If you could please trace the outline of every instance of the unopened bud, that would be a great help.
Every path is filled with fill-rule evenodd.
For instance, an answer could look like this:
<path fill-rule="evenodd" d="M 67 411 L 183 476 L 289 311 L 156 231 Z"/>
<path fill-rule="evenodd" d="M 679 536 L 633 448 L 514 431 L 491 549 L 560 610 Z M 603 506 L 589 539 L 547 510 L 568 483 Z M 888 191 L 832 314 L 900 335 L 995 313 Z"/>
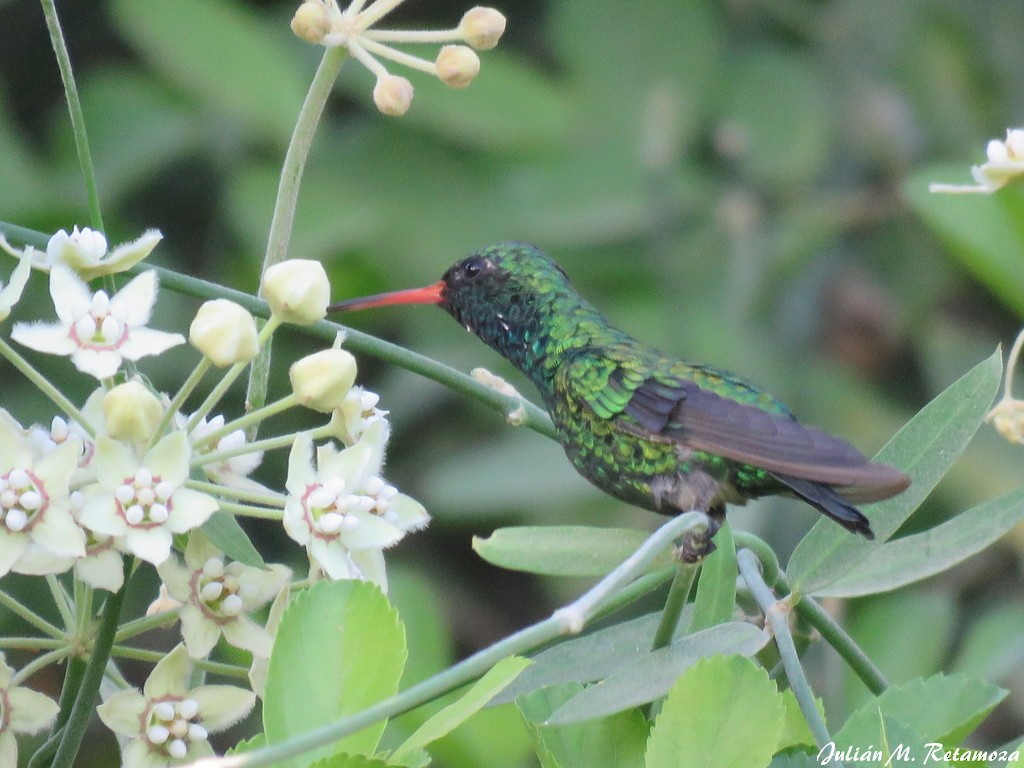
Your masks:
<path fill-rule="evenodd" d="M 409 80 L 403 77 L 388 74 L 379 78 L 373 91 L 373 98 L 378 110 L 384 114 L 392 116 L 400 116 L 406 113 L 410 107 L 414 92 L 413 86 Z"/>
<path fill-rule="evenodd" d="M 323 3 L 316 0 L 308 0 L 301 4 L 295 13 L 290 23 L 291 29 L 296 36 L 308 42 L 315 44 L 320 44 L 325 36 L 330 30 L 331 24 L 329 11 Z"/>
<path fill-rule="evenodd" d="M 294 393 L 302 405 L 321 412 L 330 412 L 341 404 L 352 387 L 356 374 L 356 362 L 353 356 L 345 350 L 337 349 L 328 349 L 313 354 L 299 360 L 292 365 L 289 374 Z"/>
<path fill-rule="evenodd" d="M 103 399 L 103 408 L 108 435 L 116 439 L 140 442 L 150 440 L 163 415 L 164 408 L 157 397 L 138 380 L 134 379 L 114 387 L 106 393 Z"/>
<path fill-rule="evenodd" d="M 465 41 L 474 48 L 478 50 L 488 50 L 494 48 L 499 41 L 506 27 L 506 19 L 504 15 L 492 8 L 478 6 L 471 9 L 465 13 L 460 23 L 459 29 Z"/>
<path fill-rule="evenodd" d="M 330 297 L 330 285 L 324 268 L 318 261 L 295 259 L 275 264 L 266 270 L 262 283 L 263 294 L 270 305 L 273 315 L 283 321 L 303 325 L 310 324 L 325 317 Z"/>
<path fill-rule="evenodd" d="M 467 87 L 480 71 L 480 59 L 468 46 L 454 45 L 447 45 L 442 47 L 436 60 L 436 66 L 438 78 L 449 87 L 459 89 Z"/>
<path fill-rule="evenodd" d="M 1024 401 L 1018 400 L 1005 396 L 985 417 L 986 421 L 992 424 L 1002 437 L 1009 442 L 1017 444 L 1024 444 Z"/>
<path fill-rule="evenodd" d="M 204 303 L 200 308 L 190 327 L 189 338 L 190 343 L 219 368 L 252 360 L 258 352 L 258 341 L 255 320 L 242 306 L 225 299 L 216 299 Z"/>

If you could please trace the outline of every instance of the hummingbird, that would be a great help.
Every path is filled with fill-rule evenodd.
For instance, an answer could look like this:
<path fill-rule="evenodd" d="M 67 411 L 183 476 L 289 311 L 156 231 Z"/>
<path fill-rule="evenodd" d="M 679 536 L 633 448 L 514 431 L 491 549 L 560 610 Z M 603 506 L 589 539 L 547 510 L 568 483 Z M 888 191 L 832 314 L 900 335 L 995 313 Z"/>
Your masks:
<path fill-rule="evenodd" d="M 847 442 L 798 421 L 788 408 L 770 394 L 733 373 L 707 365 L 689 362 L 653 348 L 614 326 L 574 288 L 565 272 L 542 249 L 524 242 L 506 242 L 477 250 L 450 267 L 439 281 L 428 286 L 342 301 L 328 308 L 333 312 L 403 304 L 436 304 L 521 371 L 537 389 L 569 460 L 581 475 L 604 492 L 630 504 L 670 516 L 697 509 L 708 517 L 707 529 L 684 543 L 682 557 L 693 562 L 714 551 L 712 538 L 724 519 L 726 506 L 777 493 L 797 497 L 853 533 L 874 539 L 869 520 L 854 504 L 895 497 L 909 486 L 910 478 L 892 466 L 872 461 Z"/>

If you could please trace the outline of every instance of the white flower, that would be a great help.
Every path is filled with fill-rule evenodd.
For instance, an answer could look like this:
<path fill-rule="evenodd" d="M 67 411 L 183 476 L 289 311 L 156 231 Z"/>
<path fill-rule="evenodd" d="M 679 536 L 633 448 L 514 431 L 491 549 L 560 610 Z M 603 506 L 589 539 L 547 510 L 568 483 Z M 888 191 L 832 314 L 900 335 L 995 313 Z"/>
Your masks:
<path fill-rule="evenodd" d="M 209 734 L 223 730 L 238 722 L 251 710 L 255 702 L 255 694 L 235 686 L 221 685 L 205 685 L 188 689 L 191 666 L 185 647 L 180 644 L 154 667 L 141 693 L 134 689 L 118 691 L 96 709 L 103 723 L 115 733 L 130 740 L 122 751 L 122 768 L 151 768 L 189 763 L 199 758 L 214 754 L 208 740 Z"/>
<path fill-rule="evenodd" d="M 185 550 L 183 567 L 174 556 L 163 562 L 158 570 L 170 597 L 183 603 L 179 613 L 184 641 L 191 658 L 202 658 L 208 655 L 222 634 L 230 645 L 250 651 L 254 656 L 269 658 L 273 640 L 271 634 L 247 615 L 273 599 L 287 583 L 291 573 L 287 567 L 274 564 L 265 569 L 248 566 L 238 562 L 225 563 L 223 554 L 199 532 L 192 532 Z"/>
<path fill-rule="evenodd" d="M 31 543 L 39 547 L 30 554 L 27 566 L 42 574 L 60 572 L 71 565 L 66 559 L 85 555 L 85 537 L 73 519 L 70 508 L 69 481 L 76 467 L 79 448 L 77 441 L 69 440 L 46 455 L 36 458 L 29 442 L 17 422 L 4 410 L 0 408 L 0 576 L 10 571 L 29 550 Z"/>
<path fill-rule="evenodd" d="M 202 465 L 202 470 L 211 481 L 230 487 L 264 493 L 270 491 L 266 487 L 247 477 L 262 463 L 263 451 L 250 451 L 216 462 L 207 462 Z M 213 446 L 206 442 L 206 436 L 222 428 L 226 422 L 224 416 L 219 414 L 208 421 L 205 417 L 199 420 L 193 428 L 191 434 L 193 444 L 199 446 L 196 451 L 199 457 L 207 453 L 231 450 L 244 446 L 247 442 L 244 430 L 238 429 L 222 437 Z M 179 412 L 175 414 L 174 421 L 177 429 L 184 431 L 190 417 Z"/>
<path fill-rule="evenodd" d="M 271 636 L 275 637 L 290 599 L 290 585 L 286 582 L 273 601 L 269 610 L 265 629 Z M 267 671 L 270 659 L 254 655 L 250 666 L 249 677 L 250 684 L 253 690 L 259 697 L 263 699 L 265 687 Z"/>
<path fill-rule="evenodd" d="M 463 42 L 481 50 L 494 48 L 505 29 L 505 17 L 493 8 L 475 7 L 466 13 L 458 27 L 447 30 L 381 30 L 373 27 L 404 0 L 353 0 L 343 11 L 335 0 L 304 0 L 292 19 L 292 30 L 302 39 L 330 47 L 341 46 L 378 78 L 373 93 L 375 103 L 380 111 L 389 115 L 401 115 L 407 111 L 413 97 L 413 88 L 408 79 L 391 74 L 378 58 L 384 58 L 437 77 L 452 88 L 465 88 L 479 71 L 479 57 L 466 45 L 450 45 L 443 47 L 434 62 L 396 49 L 388 43 L 430 43 Z"/>
<path fill-rule="evenodd" d="M 262 279 L 262 292 L 271 308 L 273 316 L 284 322 L 307 325 L 324 318 L 330 299 L 330 284 L 322 264 L 316 260 L 293 259 L 274 264 L 267 269 Z"/>
<path fill-rule="evenodd" d="M 59 710 L 58 705 L 45 695 L 20 686 L 12 686 L 13 669 L 7 665 L 3 653 L 0 653 L 0 766 L 18 766 L 18 753 L 15 733 L 34 734 L 49 726 L 55 718 Z"/>
<path fill-rule="evenodd" d="M 371 580 L 386 588 L 382 550 L 396 543 L 408 532 L 424 527 L 429 519 L 423 506 L 385 482 L 379 475 L 383 463 L 386 422 L 379 421 L 370 426 L 356 445 L 339 451 L 331 444 L 318 447 L 315 468 L 313 464 L 313 443 L 309 433 L 298 435 L 291 451 L 286 487 L 288 492 L 283 521 L 287 534 L 307 548 L 310 556 L 331 579 L 353 578 Z"/>
<path fill-rule="evenodd" d="M 987 162 L 981 165 L 972 166 L 971 173 L 977 185 L 955 185 L 934 183 L 929 185 L 929 192 L 950 193 L 978 193 L 991 194 L 1007 184 L 1024 175 L 1024 129 L 1008 129 L 1005 141 L 991 140 L 986 147 Z"/>
<path fill-rule="evenodd" d="M 0 321 L 5 320 L 10 314 L 12 308 L 19 300 L 29 277 L 31 266 L 31 255 L 23 252 L 19 254 L 11 249 L 4 237 L 0 233 L 0 247 L 4 247 L 9 251 L 19 256 L 19 262 L 13 271 L 7 284 L 0 286 Z"/>
<path fill-rule="evenodd" d="M 182 487 L 189 474 L 190 450 L 187 437 L 183 432 L 173 432 L 162 439 L 139 460 L 130 445 L 102 436 L 97 439 L 94 463 L 98 484 L 81 512 L 81 523 L 95 533 L 114 537 L 118 547 L 157 566 L 170 555 L 173 534 L 184 533 L 203 524 L 217 508 L 216 500 L 205 494 Z"/>
<path fill-rule="evenodd" d="M 102 290 L 92 293 L 84 282 L 67 267 L 59 264 L 51 268 L 50 291 L 60 322 L 52 324 L 36 323 L 17 323 L 13 329 L 12 338 L 24 345 L 41 352 L 69 356 L 78 369 L 99 379 L 108 379 L 116 373 L 123 359 L 136 360 L 149 355 L 155 355 L 184 342 L 184 336 L 146 328 L 156 296 L 157 278 L 154 271 L 143 272 L 126 285 L 111 298 Z"/>
<path fill-rule="evenodd" d="M 162 238 L 162 234 L 156 229 L 148 230 L 137 240 L 117 246 L 112 252 L 107 252 L 108 244 L 105 236 L 100 232 L 84 227 L 80 230 L 76 225 L 69 235 L 63 228 L 50 237 L 45 253 L 29 246 L 19 251 L 11 247 L 4 238 L 0 235 L 0 247 L 13 255 L 27 257 L 37 269 L 48 271 L 58 264 L 65 264 L 87 280 L 123 271 L 131 267 L 149 255 Z"/>
<path fill-rule="evenodd" d="M 386 417 L 389 412 L 376 407 L 380 399 L 379 395 L 355 385 L 349 391 L 342 403 L 333 411 L 330 426 L 330 435 L 349 447 L 354 445 L 370 425 L 377 421 L 384 421 L 388 432 Z"/>
<path fill-rule="evenodd" d="M 238 304 L 224 299 L 216 299 L 203 303 L 190 326 L 189 339 L 190 343 L 219 368 L 252 360 L 258 352 L 258 336 L 255 321 L 251 314 Z"/>

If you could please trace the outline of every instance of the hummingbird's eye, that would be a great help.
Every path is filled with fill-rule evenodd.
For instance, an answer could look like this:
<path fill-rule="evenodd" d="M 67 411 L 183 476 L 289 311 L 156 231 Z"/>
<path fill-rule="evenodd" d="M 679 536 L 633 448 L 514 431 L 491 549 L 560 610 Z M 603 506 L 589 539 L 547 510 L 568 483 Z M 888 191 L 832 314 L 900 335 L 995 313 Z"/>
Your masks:
<path fill-rule="evenodd" d="M 468 278 L 473 278 L 480 274 L 483 270 L 485 265 L 483 259 L 479 257 L 472 257 L 463 262 L 461 269 L 464 276 Z"/>

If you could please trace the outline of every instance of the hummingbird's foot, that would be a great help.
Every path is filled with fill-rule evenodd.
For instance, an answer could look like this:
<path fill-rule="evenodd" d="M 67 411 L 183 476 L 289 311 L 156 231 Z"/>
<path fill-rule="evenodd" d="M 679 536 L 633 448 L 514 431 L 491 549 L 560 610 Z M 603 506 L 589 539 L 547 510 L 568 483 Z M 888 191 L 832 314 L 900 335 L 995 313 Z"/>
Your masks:
<path fill-rule="evenodd" d="M 690 564 L 697 563 L 715 551 L 716 547 L 712 539 L 719 530 L 724 519 L 724 510 L 712 509 L 707 512 L 707 526 L 703 529 L 688 532 L 683 536 L 682 543 L 677 550 L 676 555 L 684 562 Z"/>

